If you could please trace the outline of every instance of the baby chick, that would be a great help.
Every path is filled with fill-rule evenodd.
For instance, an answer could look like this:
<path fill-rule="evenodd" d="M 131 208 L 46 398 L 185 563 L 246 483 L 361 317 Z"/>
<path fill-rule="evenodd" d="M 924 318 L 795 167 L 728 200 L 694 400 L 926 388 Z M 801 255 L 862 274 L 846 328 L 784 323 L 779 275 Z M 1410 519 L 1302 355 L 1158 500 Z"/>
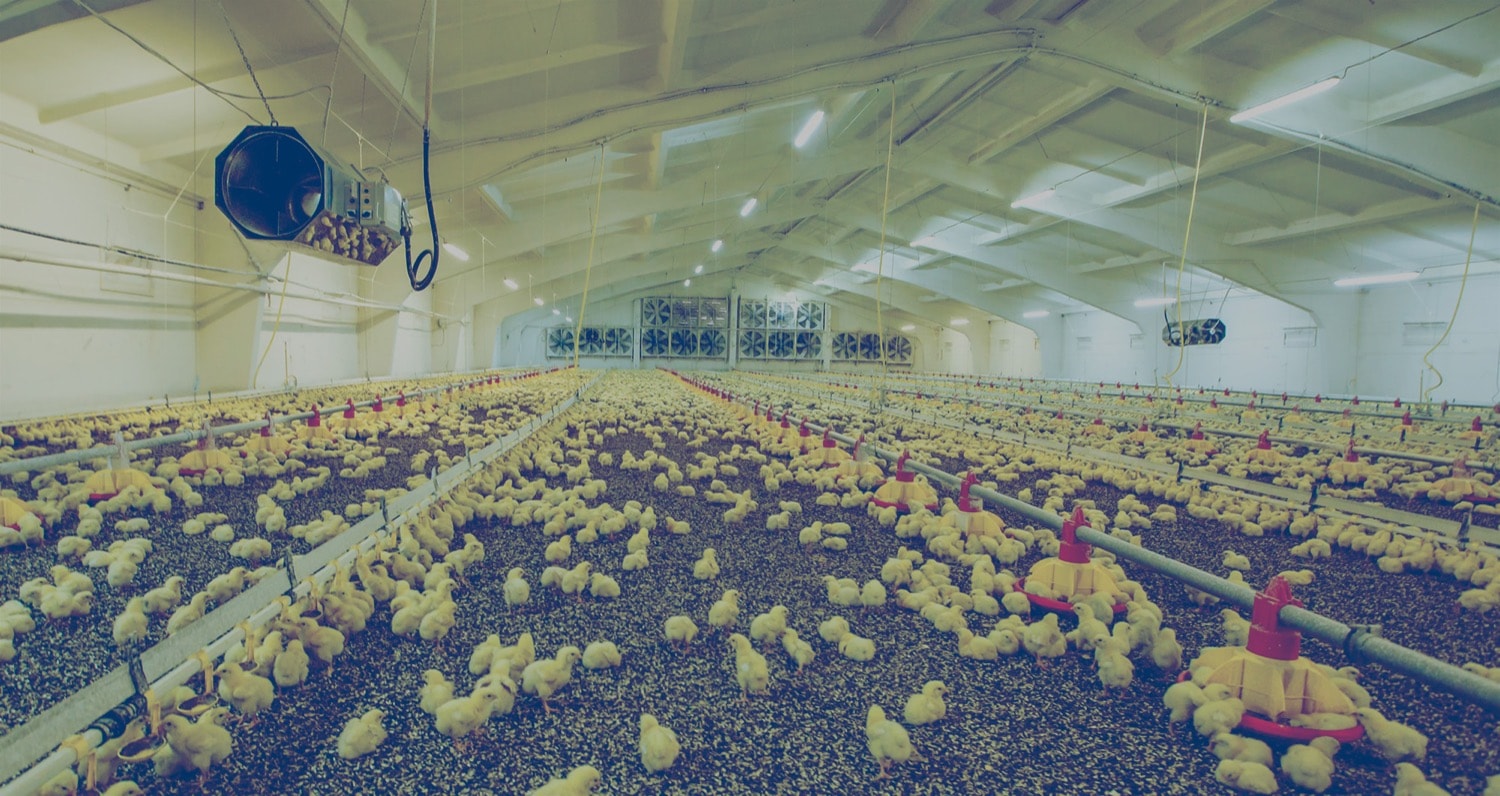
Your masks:
<path fill-rule="evenodd" d="M 699 559 L 694 563 L 693 576 L 699 580 L 710 580 L 717 577 L 720 572 L 720 567 L 717 561 L 714 548 L 706 548 Z"/>
<path fill-rule="evenodd" d="M 675 645 L 680 643 L 682 652 L 686 652 L 698 633 L 698 627 L 689 616 L 682 615 L 667 618 L 664 626 L 664 630 L 667 640 Z"/>
<path fill-rule="evenodd" d="M 377 709 L 371 709 L 359 717 L 350 719 L 341 732 L 337 740 L 337 752 L 342 759 L 354 759 L 374 751 L 388 736 L 381 723 L 385 715 L 384 711 Z"/>
<path fill-rule="evenodd" d="M 714 603 L 709 612 L 708 619 L 710 625 L 717 629 L 726 629 L 732 627 L 738 618 L 739 612 L 738 598 L 740 593 L 732 588 L 725 591 L 719 600 Z"/>
<path fill-rule="evenodd" d="M 527 792 L 526 796 L 586 796 L 602 779 L 601 773 L 592 765 L 582 765 L 571 770 L 565 778 L 555 778 L 538 788 Z"/>
<path fill-rule="evenodd" d="M 907 730 L 898 723 L 887 719 L 883 709 L 878 705 L 871 705 L 867 714 L 866 729 L 867 748 L 876 759 L 880 769 L 879 779 L 889 778 L 889 766 L 894 762 L 919 761 L 923 760 L 911 743 Z"/>
<path fill-rule="evenodd" d="M 938 721 L 946 717 L 947 709 L 944 697 L 948 692 L 946 685 L 940 680 L 930 680 L 923 685 L 921 692 L 909 696 L 905 704 L 903 718 L 908 725 L 924 725 Z"/>
<path fill-rule="evenodd" d="M 742 701 L 745 701 L 750 693 L 760 695 L 769 694 L 769 673 L 766 659 L 759 653 L 755 651 L 749 639 L 742 634 L 736 633 L 730 636 L 729 642 L 734 648 L 736 655 L 736 678 L 742 690 Z"/>
<path fill-rule="evenodd" d="M 679 755 L 681 748 L 675 732 L 659 723 L 653 715 L 642 713 L 639 722 L 640 729 L 639 750 L 643 766 L 651 773 L 663 771 L 671 767 Z"/>

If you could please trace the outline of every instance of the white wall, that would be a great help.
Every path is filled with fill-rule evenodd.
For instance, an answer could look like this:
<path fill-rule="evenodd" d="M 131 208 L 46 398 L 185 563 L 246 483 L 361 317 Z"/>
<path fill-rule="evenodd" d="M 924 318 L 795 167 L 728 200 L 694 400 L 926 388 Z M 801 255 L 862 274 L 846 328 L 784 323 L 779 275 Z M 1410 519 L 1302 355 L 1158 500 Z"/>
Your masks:
<path fill-rule="evenodd" d="M 1437 378 L 1423 366 L 1423 356 L 1432 345 L 1428 342 L 1410 343 L 1410 332 L 1439 332 L 1452 316 L 1459 289 L 1457 280 L 1434 284 L 1416 283 L 1370 288 L 1359 300 L 1357 369 L 1351 390 L 1366 394 L 1417 398 L 1423 385 L 1431 389 Z M 1469 279 L 1450 335 L 1429 359 L 1441 373 L 1443 381 L 1431 398 L 1485 404 L 1500 400 L 1500 274 L 1490 274 Z M 1408 329 L 1406 324 L 1433 324 L 1422 329 Z"/>
<path fill-rule="evenodd" d="M 195 384 L 195 337 L 194 286 L 164 279 L 123 275 L 111 267 L 151 267 L 136 259 L 0 229 L 0 251 L 73 261 L 104 267 L 105 273 L 0 258 L 0 413 L 0 418 L 17 418 L 142 402 L 169 393 L 175 396 L 192 392 Z M 9 145 L 0 144 L 0 218 L 6 225 L 93 242 L 107 243 L 168 257 L 194 256 L 193 206 L 180 204 L 166 217 L 170 200 L 145 190 L 129 190 L 121 183 Z"/>

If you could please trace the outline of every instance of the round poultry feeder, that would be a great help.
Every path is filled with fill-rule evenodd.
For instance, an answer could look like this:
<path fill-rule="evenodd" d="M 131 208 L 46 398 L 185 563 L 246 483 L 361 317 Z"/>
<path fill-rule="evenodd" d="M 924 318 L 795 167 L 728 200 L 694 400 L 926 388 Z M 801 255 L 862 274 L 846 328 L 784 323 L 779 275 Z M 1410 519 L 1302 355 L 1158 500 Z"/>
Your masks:
<path fill-rule="evenodd" d="M 1403 437 L 1407 433 L 1417 430 L 1409 408 L 1403 414 L 1400 419 L 1394 430 L 1403 434 Z"/>
<path fill-rule="evenodd" d="M 116 432 L 114 436 L 117 452 L 109 467 L 93 474 L 85 481 L 85 488 L 89 491 L 89 502 L 97 502 L 111 499 L 128 487 L 135 487 L 143 493 L 158 491 L 157 487 L 152 483 L 148 474 L 129 466 L 129 455 L 124 446 L 123 434 Z"/>
<path fill-rule="evenodd" d="M 1189 667 L 1189 672 L 1207 668 L 1212 671 L 1200 685 L 1223 684 L 1246 705 L 1246 713 L 1239 726 L 1248 731 L 1283 740 L 1304 741 L 1325 735 L 1346 744 L 1363 736 L 1363 728 L 1357 722 L 1350 728 L 1328 730 L 1293 726 L 1286 722 L 1296 716 L 1315 713 L 1331 713 L 1353 716 L 1356 706 L 1312 661 L 1300 655 L 1301 632 L 1281 626 L 1278 613 L 1284 605 L 1303 605 L 1292 596 L 1290 584 L 1278 574 L 1255 597 L 1246 646 L 1205 648 Z"/>
<path fill-rule="evenodd" d="M 1278 464 L 1283 459 L 1282 454 L 1272 448 L 1269 438 L 1269 430 L 1263 430 L 1258 437 L 1256 447 L 1245 454 L 1248 462 L 1269 465 Z"/>
<path fill-rule="evenodd" d="M 194 477 L 201 476 L 211 470 L 223 471 L 229 469 L 233 464 L 233 459 L 228 452 L 218 449 L 214 435 L 205 427 L 203 436 L 197 441 L 195 449 L 182 457 L 179 461 L 179 475 Z"/>
<path fill-rule="evenodd" d="M 862 451 L 865 435 L 861 435 L 854 444 L 852 453 L 837 464 L 839 469 L 837 474 L 838 478 L 851 477 L 858 479 L 871 478 L 879 478 L 883 476 L 883 472 L 878 464 L 870 459 L 869 455 Z"/>
<path fill-rule="evenodd" d="M 966 536 L 985 536 L 996 538 L 1004 536 L 1005 523 L 996 514 L 983 510 L 982 501 L 971 496 L 971 488 L 978 480 L 971 470 L 965 474 L 961 483 L 956 512 L 946 515 L 953 527 Z"/>
<path fill-rule="evenodd" d="M 1347 446 L 1345 455 L 1342 459 L 1330 462 L 1327 469 L 1330 480 L 1337 485 L 1362 482 L 1373 474 L 1373 469 L 1370 464 L 1362 461 L 1354 449 L 1354 441 L 1350 440 Z"/>
<path fill-rule="evenodd" d="M 789 410 L 785 410 L 781 416 L 777 432 L 779 441 L 784 445 L 795 447 L 800 444 L 797 430 L 789 423 Z"/>
<path fill-rule="evenodd" d="M 259 429 L 259 433 L 246 441 L 242 446 L 240 451 L 241 457 L 247 457 L 253 453 L 270 453 L 279 457 L 285 457 L 290 451 L 291 447 L 290 442 L 283 437 L 273 434 L 273 428 L 274 422 L 271 414 L 267 411 L 266 420 L 267 424 Z"/>
<path fill-rule="evenodd" d="M 813 451 L 815 447 L 812 441 L 811 432 L 807 425 L 807 421 L 804 417 L 798 426 L 797 435 L 797 443 L 799 453 L 804 455 Z"/>
<path fill-rule="evenodd" d="M 837 442 L 831 438 L 831 428 L 825 428 L 822 437 L 822 444 L 808 452 L 805 457 L 806 463 L 811 466 L 818 467 L 838 467 L 851 458 L 849 453 L 839 448 Z"/>
<path fill-rule="evenodd" d="M 148 732 L 142 737 L 127 743 L 121 747 L 117 754 L 118 758 L 127 763 L 140 763 L 149 761 L 166 741 L 161 726 L 161 704 L 154 691 L 147 689 L 144 695 L 147 706 Z"/>
<path fill-rule="evenodd" d="M 1438 500 L 1455 503 L 1463 501 L 1474 503 L 1493 503 L 1500 502 L 1500 491 L 1493 485 L 1485 483 L 1474 477 L 1466 464 L 1466 460 L 1462 457 L 1454 461 L 1449 476 L 1434 481 L 1428 488 L 1426 495 L 1431 500 Z"/>
<path fill-rule="evenodd" d="M 881 508 L 895 507 L 899 512 L 909 512 L 914 503 L 935 512 L 939 507 L 936 490 L 924 480 L 918 481 L 915 473 L 906 469 L 905 464 L 910 455 L 904 450 L 897 460 L 895 478 L 888 480 L 876 490 L 872 503 Z"/>
<path fill-rule="evenodd" d="M 1210 397 L 1209 406 L 1202 411 L 1211 414 L 1218 414 L 1219 410 L 1219 405 L 1216 397 Z"/>
<path fill-rule="evenodd" d="M 322 425 L 322 418 L 318 405 L 313 405 L 311 409 L 311 415 L 306 421 L 305 425 L 297 429 L 297 439 L 306 441 L 316 439 L 331 440 L 335 437 L 328 428 Z"/>
<path fill-rule="evenodd" d="M 1127 435 L 1127 441 L 1137 444 L 1144 444 L 1157 440 L 1156 434 L 1150 428 L 1148 423 L 1143 419 L 1138 428 L 1134 431 Z"/>
<path fill-rule="evenodd" d="M 1189 437 L 1183 444 L 1184 448 L 1194 453 L 1213 454 L 1217 452 L 1216 448 L 1213 442 L 1207 439 L 1202 429 L 1202 423 L 1196 423 L 1194 428 Z"/>
<path fill-rule="evenodd" d="M 28 504 L 18 499 L 4 496 L 0 496 L 0 524 L 15 530 L 19 530 L 19 524 L 23 516 L 34 514 Z"/>
<path fill-rule="evenodd" d="M 1081 433 L 1087 436 L 1102 435 L 1107 435 L 1112 431 L 1109 427 L 1105 425 L 1101 417 L 1096 417 L 1091 423 L 1083 428 Z"/>
<path fill-rule="evenodd" d="M 1063 613 L 1072 613 L 1075 604 L 1070 598 L 1084 599 L 1098 592 L 1113 594 L 1120 592 L 1113 576 L 1099 563 L 1092 560 L 1092 546 L 1077 540 L 1076 528 L 1089 526 L 1080 506 L 1063 524 L 1058 555 L 1038 561 L 1031 569 L 1028 575 L 1015 583 L 1014 590 L 1022 592 L 1032 604 L 1043 609 Z M 1041 583 L 1054 597 L 1042 596 L 1025 590 L 1024 586 L 1028 580 Z M 1117 616 L 1126 611 L 1127 605 L 1117 602 L 1112 607 Z"/>
<path fill-rule="evenodd" d="M 1483 438 L 1485 434 L 1482 419 L 1478 414 L 1473 418 L 1469 430 L 1460 433 L 1459 437 L 1467 441 L 1477 441 Z"/>

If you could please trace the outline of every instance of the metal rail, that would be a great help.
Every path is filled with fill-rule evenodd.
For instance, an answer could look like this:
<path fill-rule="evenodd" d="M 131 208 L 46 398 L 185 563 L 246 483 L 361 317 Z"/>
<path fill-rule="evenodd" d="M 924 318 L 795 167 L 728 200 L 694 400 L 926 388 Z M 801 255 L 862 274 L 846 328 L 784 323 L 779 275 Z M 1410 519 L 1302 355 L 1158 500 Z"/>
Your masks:
<path fill-rule="evenodd" d="M 375 546 L 379 535 L 393 532 L 494 460 L 566 411 L 601 378 L 597 375 L 558 405 L 442 472 L 421 489 L 406 493 L 387 507 L 306 554 L 291 557 L 285 568 L 206 615 L 180 634 L 167 638 L 140 654 L 140 674 L 132 678 L 129 665 L 120 666 L 0 739 L 0 782 L 31 762 L 35 764 L 0 787 L 0 796 L 29 796 L 58 773 L 79 761 L 75 749 L 59 745 L 74 733 L 81 733 L 91 750 L 120 733 L 131 718 L 145 713 L 144 690 L 162 693 L 186 683 L 202 671 L 196 653 L 203 649 L 213 661 L 245 639 L 241 624 L 259 628 L 281 613 L 277 598 L 289 593 L 296 598 L 307 596 L 314 584 L 326 583 L 339 567 L 351 567 L 356 556 Z"/>
<path fill-rule="evenodd" d="M 1282 606 L 1278 618 L 1283 624 L 1334 646 L 1355 662 L 1369 660 L 1493 711 L 1500 712 L 1500 684 L 1435 658 L 1379 637 L 1370 628 L 1354 627 L 1296 606 Z M 1078 529 L 1078 539 L 1122 558 L 1187 584 L 1245 609 L 1253 606 L 1254 590 L 1085 526 Z M 981 499 L 1022 515 L 1048 528 L 1061 529 L 1062 517 L 977 484 L 969 491 Z M 959 477 L 922 464 L 908 461 L 908 467 L 951 486 L 960 483 Z M 865 444 L 862 448 L 881 458 L 894 461 L 900 454 Z M 856 439 L 830 430 L 830 438 L 852 445 Z M 821 434 L 829 427 L 808 421 L 808 430 Z M 742 397 L 731 397 L 742 404 L 750 403 Z"/>

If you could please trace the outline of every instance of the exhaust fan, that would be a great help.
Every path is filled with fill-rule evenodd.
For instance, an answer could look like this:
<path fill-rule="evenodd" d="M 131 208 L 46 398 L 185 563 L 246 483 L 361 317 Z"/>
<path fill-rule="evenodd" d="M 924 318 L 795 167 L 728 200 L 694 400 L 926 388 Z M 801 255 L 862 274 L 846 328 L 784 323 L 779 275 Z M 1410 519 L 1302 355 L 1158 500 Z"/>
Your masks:
<path fill-rule="evenodd" d="M 1227 328 L 1222 320 L 1215 318 L 1210 318 L 1176 322 L 1169 322 L 1163 327 L 1161 338 L 1168 346 L 1201 345 L 1211 345 L 1221 343 L 1227 334 Z"/>
<path fill-rule="evenodd" d="M 247 239 L 294 242 L 323 253 L 373 266 L 381 263 L 401 244 L 405 211 L 401 194 L 383 181 L 362 180 L 356 173 L 342 169 L 289 126 L 248 126 L 216 157 L 215 204 Z"/>

